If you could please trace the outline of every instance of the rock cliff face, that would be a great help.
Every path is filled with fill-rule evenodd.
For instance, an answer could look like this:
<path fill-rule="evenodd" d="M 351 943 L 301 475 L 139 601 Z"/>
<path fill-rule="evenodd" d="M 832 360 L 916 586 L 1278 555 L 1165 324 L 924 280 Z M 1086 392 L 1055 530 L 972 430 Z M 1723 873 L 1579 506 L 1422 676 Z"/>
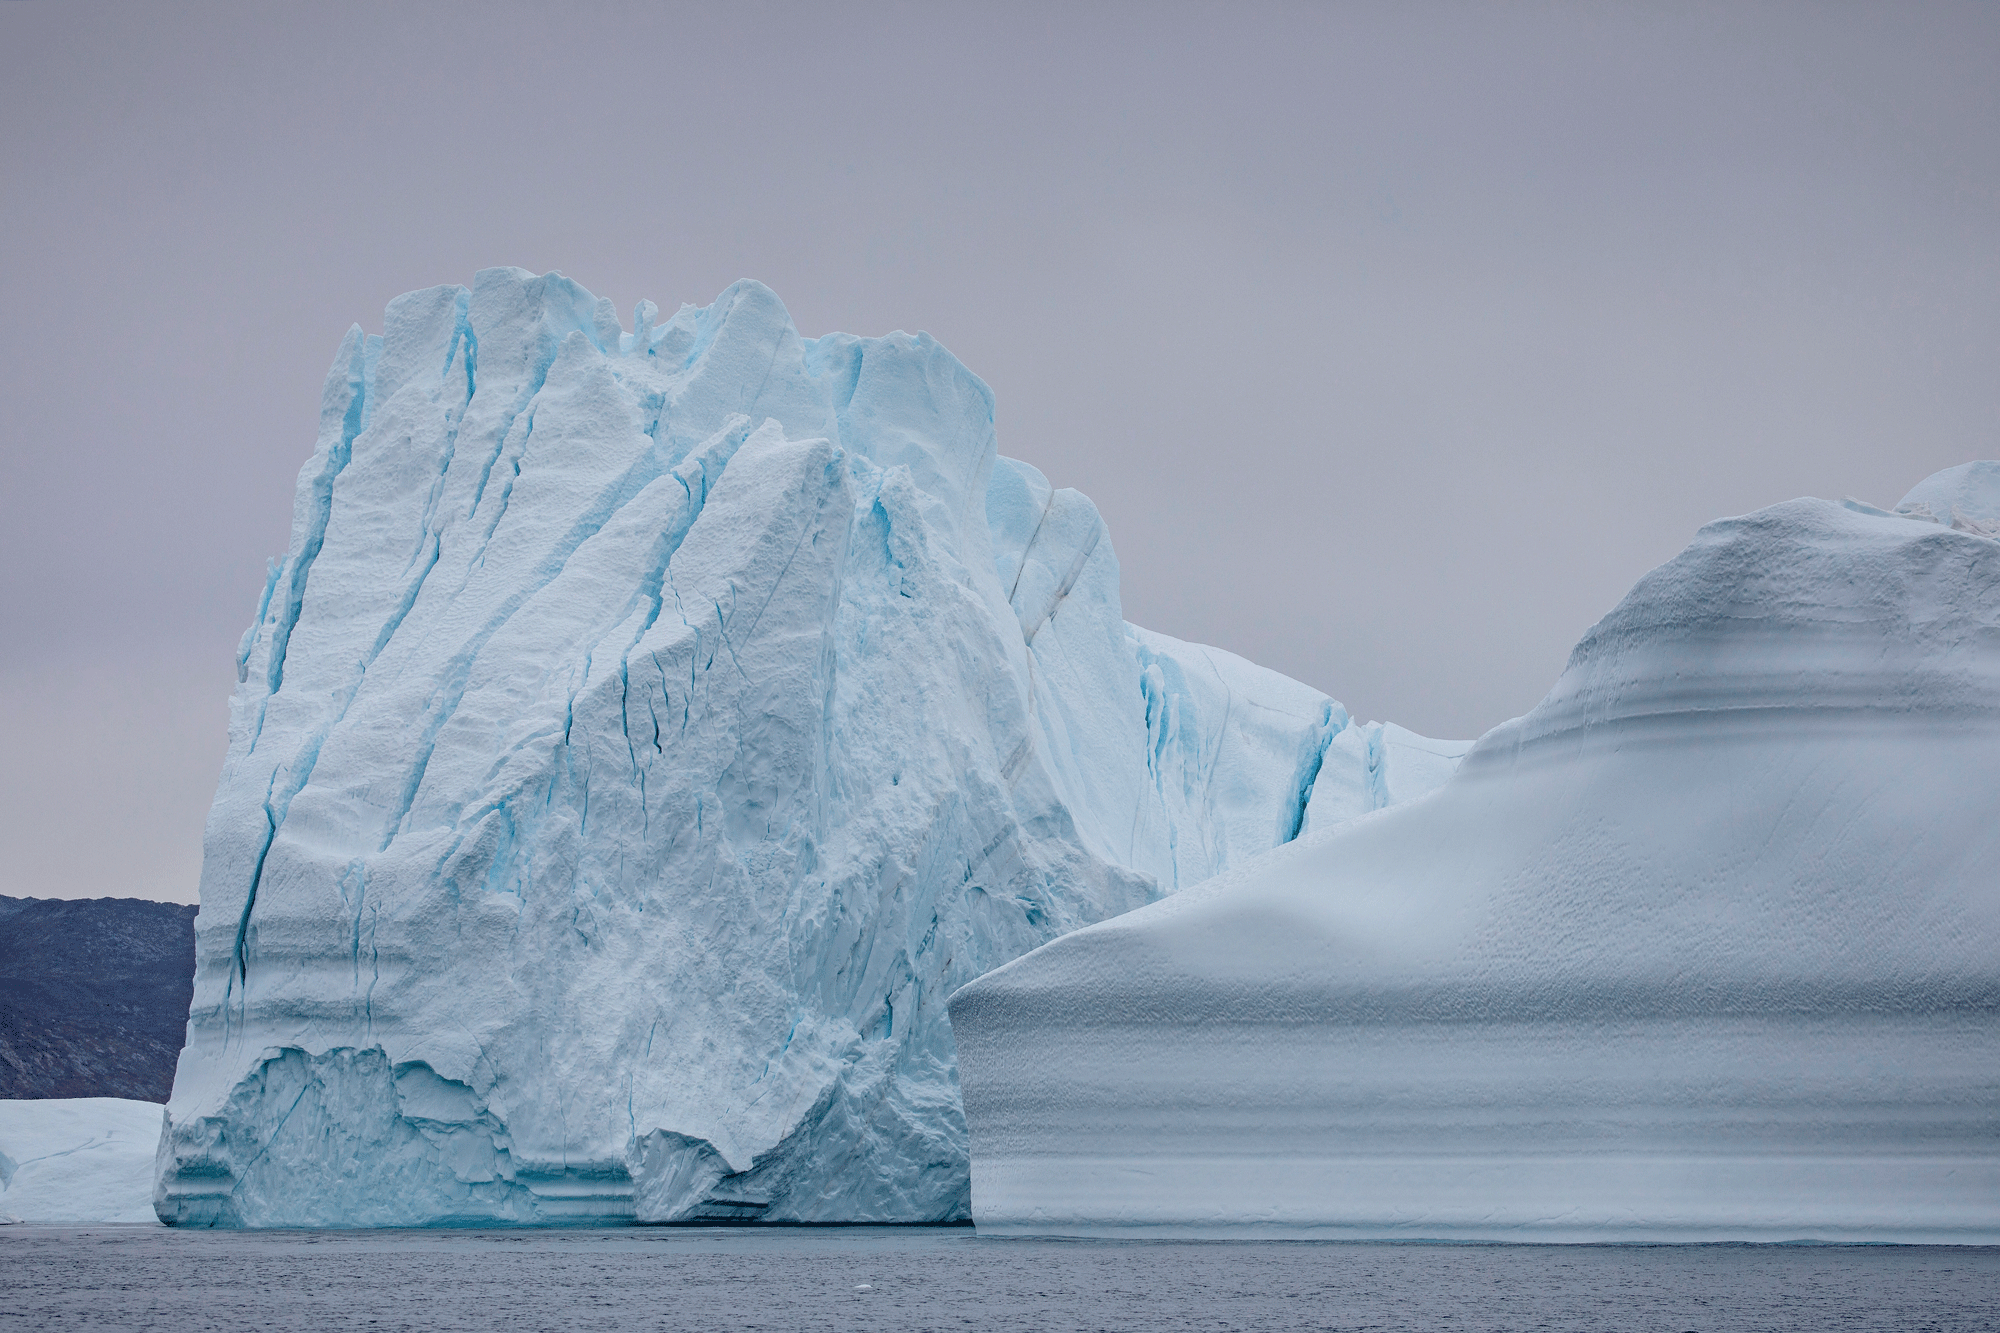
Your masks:
<path fill-rule="evenodd" d="M 242 646 L 229 756 L 206 835 L 195 998 L 160 1155 L 157 1208 L 167 1222 L 246 1225 L 724 1218 L 914 1221 L 962 1217 L 968 1206 L 965 1136 L 943 999 L 955 987 L 1061 933 L 1140 905 L 1296 835 L 1434 784 L 1455 762 L 1454 747 L 1355 726 L 1331 699 L 1235 658 L 1133 630 L 1121 620 L 1113 547 L 1091 502 L 996 454 L 989 390 L 928 336 L 800 338 L 775 296 L 751 282 L 662 322 L 646 302 L 627 333 L 606 304 L 560 276 L 488 269 L 472 287 L 418 291 L 391 304 L 380 338 L 351 332 L 326 383 L 319 446 L 299 478 L 292 540 Z"/>
<path fill-rule="evenodd" d="M 66 900 L 0 897 L 0 1098 L 115 1098 L 153 1102 L 167 1101 L 185 1032 L 194 966 L 194 907 L 133 899 Z"/>
<path fill-rule="evenodd" d="M 1429 796 L 1275 851 L 1185 893 L 1058 940 L 972 983 L 950 1002 L 973 1145 L 973 1213 L 982 1230 L 1517 1239 L 2000 1241 L 2000 573 L 2000 466 L 1986 462 L 1930 478 L 1896 512 L 1803 499 L 1709 525 L 1587 634 L 1541 705 L 1482 737 L 1449 781 Z"/>

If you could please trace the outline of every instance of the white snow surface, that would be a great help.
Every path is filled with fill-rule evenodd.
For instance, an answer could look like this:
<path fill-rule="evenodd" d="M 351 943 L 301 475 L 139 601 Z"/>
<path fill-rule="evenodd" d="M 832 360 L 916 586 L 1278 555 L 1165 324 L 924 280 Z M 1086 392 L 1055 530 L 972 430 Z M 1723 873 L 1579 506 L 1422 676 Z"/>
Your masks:
<path fill-rule="evenodd" d="M 1588 632 L 1542 703 L 1479 740 L 1455 775 L 1434 793 L 1253 858 L 1197 888 L 1045 945 L 957 992 L 950 1002 L 973 1150 L 973 1215 L 981 1231 L 1512 1239 L 2000 1241 L 2000 547 L 1974 527 L 2000 503 L 2000 466 L 1982 462 L 1923 483 L 1908 515 L 1806 499 L 1711 524 Z"/>
<path fill-rule="evenodd" d="M 0 1100 L 0 1217 L 23 1222 L 99 1223 L 157 1223 L 152 1203 L 156 1151 L 160 1142 L 164 1109 L 157 1103 L 114 1098 Z"/>
<path fill-rule="evenodd" d="M 350 332 L 325 385 L 319 446 L 299 477 L 292 538 L 241 649 L 229 753 L 206 833 L 194 1001 L 162 1146 L 155 1204 L 172 1224 L 315 1225 L 718 1219 L 915 1222 L 966 1215 L 968 1155 L 944 1000 L 953 988 L 1062 933 L 1146 903 L 1296 836 L 1435 786 L 1463 748 L 1357 723 L 1319 692 L 1233 657 L 1126 626 L 1112 545 L 1091 501 L 996 453 L 991 392 L 928 335 L 802 339 L 772 292 L 750 281 L 663 321 L 643 302 L 628 333 L 608 306 L 562 276 L 501 269 L 394 301 L 379 337 Z"/>

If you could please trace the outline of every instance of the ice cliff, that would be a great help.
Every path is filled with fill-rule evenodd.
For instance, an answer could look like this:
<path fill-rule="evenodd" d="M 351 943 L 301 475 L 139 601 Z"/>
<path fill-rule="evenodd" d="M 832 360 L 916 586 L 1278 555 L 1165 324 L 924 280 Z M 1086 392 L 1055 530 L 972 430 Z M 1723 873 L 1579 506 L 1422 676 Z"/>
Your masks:
<path fill-rule="evenodd" d="M 160 1152 L 155 1205 L 168 1223 L 294 1225 L 635 1219 L 928 1220 L 966 1215 L 967 1149 L 944 999 L 955 987 L 1065 932 L 1143 904 L 1281 843 L 1435 786 L 1465 749 L 1350 718 L 1325 695 L 1234 657 L 1124 624 L 1112 545 L 1089 500 L 996 453 L 990 391 L 929 336 L 801 338 L 772 292 L 748 281 L 664 320 L 645 302 L 627 332 L 604 302 L 560 276 L 487 269 L 473 283 L 400 297 L 379 336 L 349 333 L 324 388 L 319 444 L 298 480 L 292 537 L 240 651 L 229 753 L 206 833 L 194 998 Z"/>
<path fill-rule="evenodd" d="M 1057 940 L 964 988 L 950 1001 L 973 1149 L 973 1212 L 982 1231 L 1517 1239 L 2000 1241 L 2000 660 L 2000 465 L 1979 462 L 1927 480 L 1895 512 L 1802 499 L 1710 525 L 1588 632 L 1544 701 L 1481 739 L 1452 778 L 1431 795 L 1273 851 L 1188 892 Z"/>

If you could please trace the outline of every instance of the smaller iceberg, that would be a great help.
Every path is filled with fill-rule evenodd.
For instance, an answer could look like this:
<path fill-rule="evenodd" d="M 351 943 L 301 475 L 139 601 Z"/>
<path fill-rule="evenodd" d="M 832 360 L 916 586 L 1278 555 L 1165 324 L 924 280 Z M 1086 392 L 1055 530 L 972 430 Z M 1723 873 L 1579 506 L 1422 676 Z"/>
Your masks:
<path fill-rule="evenodd" d="M 973 1219 L 983 1232 L 1524 1240 L 2000 1242 L 2000 603 L 2000 464 L 1978 463 L 1927 480 L 1894 512 L 1804 498 L 1709 525 L 1589 632 L 1542 703 L 1486 735 L 1433 793 L 1282 845 L 1185 892 L 1050 942 L 957 991 L 949 1002 L 971 1143 Z"/>
<path fill-rule="evenodd" d="M 0 1217 L 11 1221 L 65 1223 L 157 1223 L 152 1203 L 155 1158 L 161 1135 L 164 1110 L 161 1104 L 117 1098 L 0 1100 Z"/>

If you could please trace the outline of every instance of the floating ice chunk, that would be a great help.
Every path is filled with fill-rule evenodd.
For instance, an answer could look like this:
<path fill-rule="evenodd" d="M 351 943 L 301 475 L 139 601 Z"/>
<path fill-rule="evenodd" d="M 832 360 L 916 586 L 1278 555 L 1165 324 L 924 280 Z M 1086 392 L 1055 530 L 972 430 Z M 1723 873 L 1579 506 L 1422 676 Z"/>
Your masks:
<path fill-rule="evenodd" d="M 160 1104 L 115 1098 L 79 1098 L 75 1099 L 0 1100 L 0 1214 L 25 1222 L 122 1223 L 156 1222 L 152 1202 L 154 1168 L 164 1112 Z"/>

